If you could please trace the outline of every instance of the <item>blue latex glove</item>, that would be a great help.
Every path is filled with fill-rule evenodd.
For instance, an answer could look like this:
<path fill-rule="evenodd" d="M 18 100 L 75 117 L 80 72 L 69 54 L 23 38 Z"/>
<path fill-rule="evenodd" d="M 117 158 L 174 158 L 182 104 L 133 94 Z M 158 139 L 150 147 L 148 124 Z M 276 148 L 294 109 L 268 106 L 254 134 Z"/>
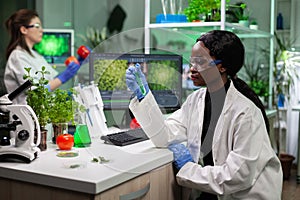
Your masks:
<path fill-rule="evenodd" d="M 80 64 L 81 66 L 82 64 L 85 59 L 83 57 L 79 56 L 78 55 L 77 59 Z"/>
<path fill-rule="evenodd" d="M 149 87 L 144 74 L 142 73 L 140 65 L 138 63 L 134 66 L 129 66 L 129 67 L 126 71 L 126 83 L 129 89 L 134 92 L 138 99 L 138 100 L 142 100 L 146 95 L 149 91 Z"/>
<path fill-rule="evenodd" d="M 168 149 L 173 152 L 174 159 L 173 162 L 175 166 L 179 171 L 183 165 L 184 166 L 187 162 L 194 162 L 192 157 L 189 151 L 185 145 L 178 143 L 180 144 L 172 144 L 168 146 Z"/>
<path fill-rule="evenodd" d="M 76 74 L 80 67 L 80 65 L 74 62 L 71 62 L 67 67 L 65 71 L 62 72 L 56 77 L 61 80 L 62 83 L 64 83 L 68 81 L 70 79 Z"/>

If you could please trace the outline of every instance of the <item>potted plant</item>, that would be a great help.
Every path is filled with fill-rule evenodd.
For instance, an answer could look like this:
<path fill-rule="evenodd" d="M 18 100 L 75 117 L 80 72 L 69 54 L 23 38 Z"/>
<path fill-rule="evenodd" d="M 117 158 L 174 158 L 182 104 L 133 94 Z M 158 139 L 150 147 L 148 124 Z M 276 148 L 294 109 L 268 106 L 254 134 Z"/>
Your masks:
<path fill-rule="evenodd" d="M 68 90 L 63 90 L 59 88 L 50 93 L 46 87 L 44 86 L 48 84 L 48 80 L 44 76 L 49 73 L 44 66 L 40 70 L 35 73 L 36 76 L 31 75 L 31 68 L 25 68 L 26 74 L 24 75 L 24 79 L 30 79 L 33 83 L 33 87 L 27 91 L 27 101 L 28 105 L 32 107 L 36 114 L 38 118 L 41 127 L 42 137 L 40 146 L 41 150 L 47 150 L 46 140 L 47 142 L 47 134 L 46 125 L 52 123 L 53 128 L 54 132 L 54 138 L 53 142 L 55 143 L 56 135 L 60 134 L 67 130 L 68 123 L 74 124 L 75 115 L 77 111 L 82 112 L 84 111 L 84 108 L 77 103 L 71 96 L 76 92 L 72 89 Z M 38 81 L 34 80 L 38 79 Z"/>
<path fill-rule="evenodd" d="M 54 90 L 50 96 L 49 107 L 49 117 L 53 127 L 53 137 L 52 139 L 53 143 L 56 143 L 56 137 L 60 134 L 66 133 L 68 130 L 68 124 L 75 124 L 75 121 L 74 121 L 76 113 L 82 111 L 82 109 L 78 102 L 74 101 L 72 95 L 76 92 L 72 89 L 66 90 L 58 89 Z"/>
<path fill-rule="evenodd" d="M 248 5 L 242 2 L 240 2 L 233 5 L 229 5 L 228 8 L 229 9 L 231 9 L 230 12 L 234 19 L 235 18 L 238 22 L 239 24 L 243 26 L 248 27 L 249 25 L 250 12 L 247 6 Z"/>
<path fill-rule="evenodd" d="M 189 22 L 198 21 L 219 21 L 220 19 L 220 14 L 221 0 L 189 0 L 188 5 L 188 7 L 184 9 L 184 14 L 186 15 Z M 226 0 L 227 3 L 231 1 L 230 0 Z"/>
<path fill-rule="evenodd" d="M 293 43 L 294 42 L 290 40 L 283 37 L 284 36 L 280 37 L 275 31 L 274 37 L 275 35 L 275 44 L 274 57 L 274 61 L 273 76 L 275 81 L 274 86 L 274 92 L 273 101 L 276 106 L 278 106 L 278 101 L 275 100 L 282 95 L 283 97 L 289 99 L 290 91 L 290 87 L 293 83 L 293 75 L 296 75 L 298 77 L 296 68 L 295 67 L 288 64 L 288 60 L 290 57 L 288 50 L 292 48 Z M 284 101 L 283 103 L 282 107 L 283 105 L 284 107 Z"/>
<path fill-rule="evenodd" d="M 251 24 L 250 22 L 249 28 L 254 30 L 258 30 L 258 25 L 256 20 L 254 19 L 252 19 Z"/>
<path fill-rule="evenodd" d="M 275 41 L 273 59 L 274 57 L 273 70 L 272 101 L 272 105 L 276 110 L 277 112 L 275 120 L 276 120 L 275 127 L 275 131 L 279 131 L 280 129 L 284 128 L 280 122 L 282 119 L 280 116 L 281 111 L 280 107 L 285 107 L 286 101 L 289 101 L 291 89 L 291 87 L 294 83 L 294 77 L 299 78 L 296 67 L 292 65 L 289 61 L 291 55 L 288 50 L 293 48 L 294 41 L 279 35 L 275 31 L 274 36 Z M 280 146 L 281 141 L 279 136 L 276 141 L 278 147 Z M 269 52 L 266 48 L 261 50 L 267 55 L 269 55 Z M 281 161 L 287 157 L 282 158 L 278 155 Z M 280 149 L 278 148 L 276 152 L 280 152 Z M 280 133 L 276 133 L 277 136 Z"/>
<path fill-rule="evenodd" d="M 31 106 L 37 116 L 40 125 L 41 131 L 41 141 L 39 147 L 42 151 L 47 149 L 47 143 L 46 145 L 47 137 L 47 132 L 46 125 L 50 122 L 49 111 L 50 97 L 50 93 L 46 87 L 44 86 L 48 84 L 48 80 L 45 78 L 45 74 L 49 73 L 44 66 L 43 66 L 39 72 L 38 70 L 35 74 L 38 78 L 39 76 L 38 81 L 34 79 L 30 72 L 31 72 L 31 68 L 25 68 L 26 74 L 24 75 L 24 79 L 28 79 L 32 81 L 33 85 L 33 87 L 28 90 L 27 91 L 27 102 L 29 106 Z"/>
<path fill-rule="evenodd" d="M 242 75 L 244 79 L 253 90 L 259 97 L 264 104 L 267 105 L 267 99 L 269 95 L 268 84 L 268 68 L 263 65 L 264 61 L 259 61 L 256 56 L 252 56 L 255 58 L 247 59 L 246 61 L 243 68 L 244 72 Z"/>

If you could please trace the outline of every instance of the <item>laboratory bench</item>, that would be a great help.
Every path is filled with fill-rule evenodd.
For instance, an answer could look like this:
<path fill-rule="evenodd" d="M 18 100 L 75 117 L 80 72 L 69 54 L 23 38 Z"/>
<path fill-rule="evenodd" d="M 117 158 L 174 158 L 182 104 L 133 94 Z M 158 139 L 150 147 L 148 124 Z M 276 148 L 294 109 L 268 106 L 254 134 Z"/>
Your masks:
<path fill-rule="evenodd" d="M 167 149 L 156 148 L 150 140 L 145 141 L 122 147 L 106 144 L 98 138 L 92 138 L 92 143 L 89 147 L 81 148 L 72 148 L 70 154 L 58 150 L 56 145 L 49 141 L 47 150 L 40 153 L 38 158 L 28 164 L 15 162 L 0 163 L 0 191 L 1 199 L 7 199 L 14 200 L 25 199 L 62 200 L 68 199 L 77 200 L 93 199 L 96 200 L 118 199 L 125 200 L 134 199 L 141 197 L 140 199 L 162 199 L 166 200 L 181 199 L 182 194 L 181 187 L 176 184 L 175 174 L 172 167 L 173 153 Z M 276 110 L 267 110 L 267 115 L 272 125 L 276 115 Z M 273 131 L 271 128 L 271 143 L 276 144 Z M 92 161 L 96 158 L 99 159 L 100 157 L 107 161 L 102 163 Z M 59 157 L 62 155 L 75 155 L 79 156 L 71 157 Z"/>
<path fill-rule="evenodd" d="M 69 199 L 76 200 L 93 199 L 97 200 L 108 199 L 135 199 L 138 197 L 143 197 L 140 199 L 178 199 L 181 195 L 181 189 L 176 183 L 175 176 L 172 164 L 173 156 L 172 152 L 167 149 L 163 149 L 155 148 L 152 142 L 149 140 L 126 146 L 121 147 L 105 144 L 98 138 L 93 138 L 92 143 L 89 147 L 81 148 L 74 148 L 69 152 L 63 152 L 57 149 L 56 145 L 48 141 L 48 147 L 46 151 L 42 151 L 37 159 L 28 164 L 17 162 L 0 163 L 0 191 L 1 199 L 8 199 L 12 200 L 27 199 L 59 200 Z M 68 155 L 76 157 L 59 157 Z M 104 162 L 100 164 L 100 156 Z M 98 158 L 97 161 L 93 158 Z"/>

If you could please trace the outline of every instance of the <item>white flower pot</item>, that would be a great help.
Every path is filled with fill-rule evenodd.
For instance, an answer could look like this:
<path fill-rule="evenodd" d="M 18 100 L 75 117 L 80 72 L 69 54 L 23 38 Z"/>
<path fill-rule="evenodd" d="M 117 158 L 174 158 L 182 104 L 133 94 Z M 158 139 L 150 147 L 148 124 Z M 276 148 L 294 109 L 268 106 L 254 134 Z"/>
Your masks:
<path fill-rule="evenodd" d="M 255 25 L 251 24 L 250 23 L 249 28 L 254 30 L 258 30 L 258 25 Z"/>
<path fill-rule="evenodd" d="M 249 21 L 247 20 L 239 20 L 239 24 L 245 27 L 249 27 Z"/>

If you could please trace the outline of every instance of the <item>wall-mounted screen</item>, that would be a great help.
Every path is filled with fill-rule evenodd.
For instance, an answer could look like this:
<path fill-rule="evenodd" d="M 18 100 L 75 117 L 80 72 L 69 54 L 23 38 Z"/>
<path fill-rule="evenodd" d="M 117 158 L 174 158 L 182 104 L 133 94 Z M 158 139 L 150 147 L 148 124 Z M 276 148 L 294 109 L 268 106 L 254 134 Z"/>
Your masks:
<path fill-rule="evenodd" d="M 130 100 L 134 96 L 132 92 L 127 89 L 125 78 L 125 74 L 126 70 L 130 64 L 139 63 L 143 72 L 145 75 L 150 88 L 159 106 L 167 111 L 173 111 L 180 108 L 182 95 L 182 56 L 178 55 L 162 54 L 115 54 L 95 53 L 91 53 L 89 65 L 90 71 L 90 81 L 94 81 L 98 85 L 104 104 L 105 109 L 123 109 L 128 108 Z"/>
<path fill-rule="evenodd" d="M 53 64 L 63 64 L 68 57 L 74 54 L 74 30 L 70 29 L 44 29 L 42 41 L 34 46 L 34 49 L 46 59 L 48 63 Z"/>

